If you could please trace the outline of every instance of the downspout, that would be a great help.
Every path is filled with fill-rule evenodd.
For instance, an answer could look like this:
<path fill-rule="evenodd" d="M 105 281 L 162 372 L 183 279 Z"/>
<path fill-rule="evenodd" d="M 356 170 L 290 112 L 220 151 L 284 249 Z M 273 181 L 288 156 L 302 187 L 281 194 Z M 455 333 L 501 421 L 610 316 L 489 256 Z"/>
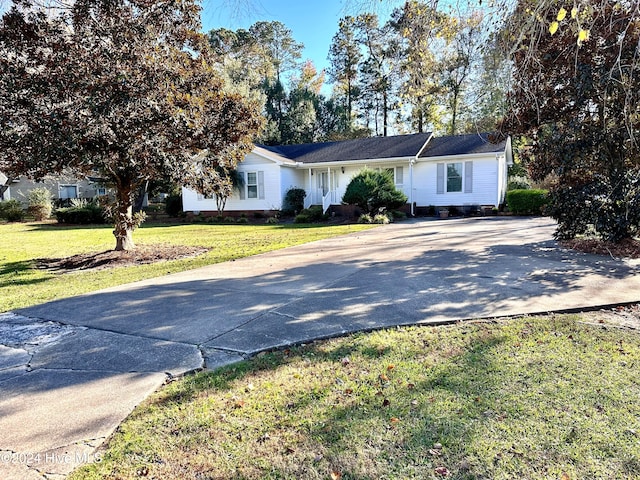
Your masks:
<path fill-rule="evenodd" d="M 416 157 L 411 159 L 409 162 L 410 185 L 410 193 L 409 197 L 410 203 L 410 212 L 412 217 L 415 217 L 414 199 L 413 196 L 413 166 L 414 164 L 417 160 L 417 154 Z"/>
<path fill-rule="evenodd" d="M 496 155 L 497 166 L 498 174 L 498 188 L 496 194 L 497 194 L 495 208 L 499 208 L 500 204 L 500 200 L 501 194 L 503 190 L 503 179 L 504 173 L 502 168 L 502 164 L 500 160 L 500 155 Z"/>

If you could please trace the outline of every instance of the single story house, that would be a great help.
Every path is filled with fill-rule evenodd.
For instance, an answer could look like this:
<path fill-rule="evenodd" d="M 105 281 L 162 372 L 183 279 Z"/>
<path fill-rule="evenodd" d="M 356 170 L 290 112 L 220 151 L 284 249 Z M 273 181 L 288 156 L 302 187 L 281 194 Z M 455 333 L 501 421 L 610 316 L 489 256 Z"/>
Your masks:
<path fill-rule="evenodd" d="M 7 200 L 14 199 L 19 201 L 26 205 L 28 200 L 28 196 L 30 191 L 36 188 L 47 188 L 51 193 L 54 201 L 66 201 L 71 199 L 80 198 L 89 200 L 97 196 L 102 196 L 107 194 L 109 190 L 103 184 L 99 178 L 89 177 L 79 178 L 71 174 L 65 174 L 51 175 L 46 177 L 40 182 L 35 182 L 23 176 L 13 179 L 9 179 L 0 171 L 0 185 L 4 185 L 7 188 L 0 188 L 1 193 L 0 200 Z M 12 181 L 7 184 L 8 180 Z"/>
<path fill-rule="evenodd" d="M 396 186 L 408 196 L 407 209 L 413 214 L 422 207 L 500 206 L 504 201 L 507 183 L 507 168 L 513 161 L 510 138 L 494 144 L 490 142 L 488 134 L 476 134 L 436 137 L 430 133 L 368 138 L 333 142 L 297 145 L 269 146 L 257 145 L 238 166 L 238 171 L 244 178 L 244 186 L 227 200 L 225 212 L 259 212 L 267 214 L 281 209 L 285 192 L 291 188 L 301 188 L 306 191 L 305 206 L 321 205 L 324 211 L 342 204 L 342 197 L 351 178 L 364 168 L 386 170 L 392 173 Z M 217 214 L 215 198 L 206 198 L 192 190 L 183 188 L 183 207 L 185 212 Z"/>

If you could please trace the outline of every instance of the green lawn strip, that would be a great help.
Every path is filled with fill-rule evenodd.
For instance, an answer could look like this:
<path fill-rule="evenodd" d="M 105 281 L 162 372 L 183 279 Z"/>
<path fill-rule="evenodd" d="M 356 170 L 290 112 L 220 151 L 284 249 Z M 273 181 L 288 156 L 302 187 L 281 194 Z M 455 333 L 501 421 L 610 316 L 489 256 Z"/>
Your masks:
<path fill-rule="evenodd" d="M 58 274 L 36 269 L 36 258 L 64 258 L 75 254 L 104 251 L 114 248 L 115 242 L 110 226 L 66 227 L 49 224 L 24 223 L 10 224 L 0 224 L 0 295 L 0 312 L 16 309 L 126 283 L 159 276 L 244 257 L 317 240 L 360 231 L 372 227 L 365 225 L 318 225 L 308 226 L 286 225 L 216 225 L 204 224 L 182 225 L 146 225 L 135 232 L 134 239 L 139 244 L 168 244 L 210 247 L 209 252 L 194 258 L 144 265 L 68 274 Z"/>
<path fill-rule="evenodd" d="M 296 479 L 425 479 L 446 477 L 453 479 L 561 479 L 565 473 L 570 479 L 640 478 L 640 338 L 637 333 L 582 324 L 579 316 L 556 316 L 489 323 L 469 323 L 448 327 L 415 327 L 361 334 L 271 353 L 216 371 L 189 376 L 167 386 L 143 403 L 120 427 L 107 446 L 102 462 L 80 468 L 69 479 L 139 478 L 142 474 L 155 478 Z"/>

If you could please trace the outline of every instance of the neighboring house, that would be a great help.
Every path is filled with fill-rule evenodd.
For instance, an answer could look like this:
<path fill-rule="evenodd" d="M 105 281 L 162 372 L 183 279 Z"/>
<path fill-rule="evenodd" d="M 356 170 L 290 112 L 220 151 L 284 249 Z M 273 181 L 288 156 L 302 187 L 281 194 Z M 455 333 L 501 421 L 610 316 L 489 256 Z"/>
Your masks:
<path fill-rule="evenodd" d="M 9 184 L 8 188 L 3 194 L 2 200 L 16 199 L 26 205 L 29 193 L 32 189 L 46 187 L 52 194 L 54 201 L 63 201 L 75 198 L 91 199 L 97 196 L 105 195 L 108 191 L 98 178 L 88 177 L 80 179 L 72 175 L 64 174 L 47 176 L 42 182 L 35 182 L 24 177 L 19 177 L 15 179 Z M 0 186 L 6 182 L 6 176 L 0 173 Z"/>
<path fill-rule="evenodd" d="M 507 166 L 513 163 L 510 139 L 494 144 L 489 142 L 487 134 L 434 137 L 430 132 L 390 137 L 379 137 L 315 144 L 272 146 L 256 146 L 237 167 L 244 180 L 244 186 L 227 201 L 225 212 L 270 212 L 280 210 L 286 191 L 292 187 L 305 189 L 307 195 L 304 206 L 322 205 L 324 212 L 332 206 L 340 205 L 348 183 L 363 168 L 386 170 L 392 173 L 397 187 L 407 195 L 411 214 L 422 207 L 455 206 L 498 206 L 504 202 L 507 182 Z M 183 207 L 185 212 L 217 213 L 215 198 L 205 198 L 194 191 L 183 188 Z"/>

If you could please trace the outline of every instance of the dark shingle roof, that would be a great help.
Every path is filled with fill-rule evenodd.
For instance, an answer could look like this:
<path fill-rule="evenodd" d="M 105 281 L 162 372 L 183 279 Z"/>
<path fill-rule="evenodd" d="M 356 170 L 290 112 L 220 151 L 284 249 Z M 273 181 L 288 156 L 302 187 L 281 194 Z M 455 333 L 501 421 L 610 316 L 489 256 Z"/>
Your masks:
<path fill-rule="evenodd" d="M 310 144 L 274 146 L 259 146 L 294 161 L 304 163 L 315 163 L 339 161 L 378 159 L 411 157 L 417 155 L 431 134 L 427 133 L 386 137 L 375 137 L 342 141 Z"/>
<path fill-rule="evenodd" d="M 503 152 L 506 144 L 506 140 L 496 143 L 489 142 L 489 134 L 484 133 L 474 134 L 439 137 L 433 137 L 428 144 L 424 151 L 421 153 L 420 158 L 470 154 L 483 153 Z"/>

